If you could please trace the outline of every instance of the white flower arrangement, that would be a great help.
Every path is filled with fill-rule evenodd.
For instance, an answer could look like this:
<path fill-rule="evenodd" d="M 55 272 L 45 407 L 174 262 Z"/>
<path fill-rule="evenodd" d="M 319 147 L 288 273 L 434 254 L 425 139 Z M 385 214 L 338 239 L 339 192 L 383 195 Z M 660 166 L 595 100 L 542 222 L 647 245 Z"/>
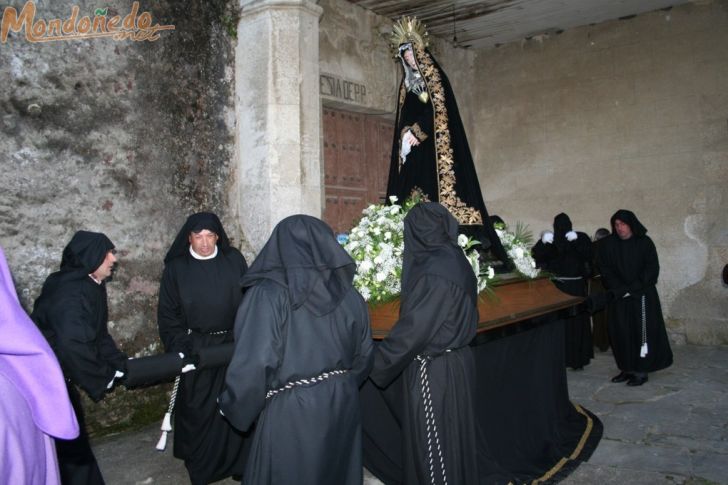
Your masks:
<path fill-rule="evenodd" d="M 516 225 L 515 231 L 511 232 L 505 224 L 498 223 L 494 224 L 494 228 L 506 252 L 513 262 L 516 270 L 522 276 L 532 279 L 539 275 L 539 271 L 536 267 L 535 261 L 531 255 L 532 237 L 526 226 L 518 222 Z"/>
<path fill-rule="evenodd" d="M 397 297 L 401 291 L 402 260 L 404 247 L 404 219 L 408 210 L 416 205 L 417 201 L 407 201 L 404 206 L 398 205 L 396 196 L 390 197 L 391 205 L 373 204 L 363 210 L 362 217 L 347 237 L 341 238 L 340 242 L 357 264 L 357 271 L 354 277 L 354 285 L 367 302 L 384 303 Z M 460 234 L 458 241 L 478 278 L 478 292 L 486 288 L 488 279 L 494 279 L 494 270 L 489 267 L 481 273 L 477 251 L 470 248 L 479 242 Z"/>
<path fill-rule="evenodd" d="M 472 247 L 480 243 L 480 242 L 464 235 L 463 233 L 458 236 L 458 244 L 463 250 L 478 280 L 477 291 L 479 293 L 488 288 L 488 282 L 495 278 L 495 270 L 490 266 L 488 266 L 481 271 L 481 267 L 480 258 L 477 250 L 471 250 Z"/>

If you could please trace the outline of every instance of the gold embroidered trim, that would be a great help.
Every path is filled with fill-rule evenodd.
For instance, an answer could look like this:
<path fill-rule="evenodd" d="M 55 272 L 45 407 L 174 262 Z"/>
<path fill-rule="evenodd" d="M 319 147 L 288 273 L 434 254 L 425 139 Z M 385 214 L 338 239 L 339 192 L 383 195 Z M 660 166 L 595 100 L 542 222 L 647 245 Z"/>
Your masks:
<path fill-rule="evenodd" d="M 422 130 L 418 123 L 416 123 L 410 127 L 409 128 L 417 139 L 421 142 L 427 139 L 428 135 L 423 131 Z"/>
<path fill-rule="evenodd" d="M 593 429 L 594 425 L 592 418 L 585 412 L 581 406 L 575 403 L 572 403 L 577 412 L 583 415 L 587 419 L 587 424 L 583 433 L 576 447 L 569 457 L 562 457 L 553 467 L 540 477 L 531 481 L 531 485 L 537 485 L 545 482 L 549 480 L 558 472 L 562 469 L 565 464 L 576 459 L 581 453 Z"/>
<path fill-rule="evenodd" d="M 420 202 L 430 202 L 429 198 L 422 189 L 417 186 L 413 186 L 413 187 L 410 193 L 409 198 L 411 200 L 417 200 Z"/>
<path fill-rule="evenodd" d="M 448 209 L 461 225 L 483 225 L 481 213 L 475 208 L 467 206 L 458 196 L 455 190 L 456 179 L 453 168 L 454 162 L 450 134 L 448 126 L 448 115 L 445 100 L 445 93 L 439 71 L 435 67 L 430 56 L 421 45 L 416 44 L 412 47 L 416 50 L 416 57 L 427 86 L 434 110 L 434 130 L 438 177 L 439 194 L 439 202 Z"/>

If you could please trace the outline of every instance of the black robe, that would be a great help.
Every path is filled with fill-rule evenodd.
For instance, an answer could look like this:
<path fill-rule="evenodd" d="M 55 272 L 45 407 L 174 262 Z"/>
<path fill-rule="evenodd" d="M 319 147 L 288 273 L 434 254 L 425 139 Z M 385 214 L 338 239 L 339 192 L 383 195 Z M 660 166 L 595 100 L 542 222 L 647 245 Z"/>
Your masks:
<path fill-rule="evenodd" d="M 402 52 L 411 44 L 403 44 L 400 49 L 404 75 L 400 86 L 393 144 L 387 189 L 387 198 L 393 195 L 397 196 L 401 204 L 415 193 L 427 201 L 438 202 L 448 209 L 460 226 L 459 231 L 480 241 L 484 250 L 489 248 L 495 258 L 508 266 L 509 260 L 495 232 L 486 208 L 464 128 L 453 91 L 446 75 L 430 52 L 418 44 L 411 45 L 419 71 L 413 71 L 402 58 Z M 412 147 L 404 162 L 400 156 L 403 137 L 408 130 L 419 140 L 420 144 Z M 413 74 L 422 73 L 424 83 L 422 88 L 427 96 L 425 102 L 407 85 Z"/>
<path fill-rule="evenodd" d="M 591 314 L 594 346 L 603 352 L 609 349 L 608 321 L 606 308 L 600 308 Z M 595 240 L 592 244 L 592 254 L 593 260 L 592 271 L 593 275 L 590 281 L 589 290 L 590 297 L 596 295 L 604 293 L 605 289 L 598 262 L 599 247 L 601 246 L 602 240 Z"/>
<path fill-rule="evenodd" d="M 584 297 L 588 296 L 588 279 L 591 275 L 592 255 L 592 244 L 590 238 L 584 232 L 576 232 L 577 238 L 570 242 L 566 237 L 566 233 L 572 230 L 571 222 L 567 215 L 562 213 L 556 216 L 554 223 L 554 241 L 550 243 L 545 243 L 540 239 L 532 249 L 532 254 L 538 267 L 552 274 L 555 285 L 562 291 L 570 295 Z M 588 365 L 593 356 L 593 339 L 589 315 L 578 307 L 573 307 L 561 313 L 564 321 L 565 333 L 565 362 L 567 367 L 578 368 Z"/>
<path fill-rule="evenodd" d="M 46 338 L 57 357 L 67 381 L 69 394 L 80 425 L 80 436 L 72 440 L 55 440 L 62 482 L 66 484 L 103 484 L 104 482 L 89 443 L 80 396 L 74 386 L 78 386 L 86 392 L 93 401 L 100 401 L 109 390 L 117 370 L 124 371 L 127 356 L 118 349 L 107 328 L 108 315 L 106 283 L 97 284 L 89 275 L 99 267 L 109 251 L 115 247 L 104 234 L 78 231 L 64 250 L 61 269 L 48 277 L 36 302 L 31 316 Z"/>
<path fill-rule="evenodd" d="M 475 337 L 478 320 L 477 295 L 475 276 L 461 249 L 457 245 L 457 222 L 441 205 L 432 203 L 418 205 L 409 212 L 405 220 L 405 246 L 400 315 L 398 321 L 376 350 L 374 367 L 370 377 L 380 388 L 399 384 L 402 406 L 399 411 L 402 430 L 403 480 L 405 484 L 443 483 L 472 484 L 478 482 L 477 446 L 474 401 L 475 370 L 472 352 L 468 345 Z"/>
<path fill-rule="evenodd" d="M 372 360 L 372 344 L 367 305 L 351 284 L 356 265 L 337 242 L 330 228 L 321 221 L 308 216 L 292 216 L 279 223 L 242 282 L 249 287 L 236 317 L 235 330 L 236 349 L 227 373 L 225 389 L 219 399 L 221 411 L 238 429 L 247 430 L 257 418 L 253 440 L 243 483 L 259 485 L 274 484 L 360 485 L 362 480 L 361 430 L 358 387 L 368 375 Z"/>
<path fill-rule="evenodd" d="M 618 368 L 625 372 L 652 372 L 669 367 L 672 363 L 673 357 L 663 318 L 660 301 L 656 287 L 659 274 L 659 261 L 654 242 L 646 235 L 646 231 L 631 211 L 620 210 L 612 218 L 612 227 L 616 218 L 630 225 L 633 235 L 629 239 L 623 240 L 615 233 L 603 239 L 600 245 L 598 259 L 604 286 L 610 291 L 614 298 L 607 308 L 610 341 Z M 643 340 L 643 302 L 644 306 L 647 355 L 641 357 L 640 352 Z"/>
<path fill-rule="evenodd" d="M 168 261 L 165 267 L 160 287 L 158 314 L 159 333 L 166 351 L 194 356 L 203 348 L 233 341 L 232 330 L 236 311 L 243 295 L 239 282 L 247 268 L 245 260 L 238 250 L 233 248 L 219 249 L 217 256 L 209 260 L 198 260 L 187 252 Z M 216 398 L 223 388 L 226 366 L 201 369 L 182 375 L 174 409 L 174 456 L 184 460 L 192 483 L 207 483 L 243 473 L 245 461 L 245 436 L 229 424 L 219 413 Z"/>
<path fill-rule="evenodd" d="M 109 333 L 107 325 L 108 317 L 107 296 L 105 283 L 98 284 L 88 277 L 63 281 L 51 275 L 46 282 L 42 292 L 35 304 L 32 317 L 48 340 L 60 362 L 65 376 L 82 389 L 95 401 L 100 401 L 108 390 L 107 386 L 113 380 L 116 370 L 124 370 L 127 356 L 119 350 Z"/>

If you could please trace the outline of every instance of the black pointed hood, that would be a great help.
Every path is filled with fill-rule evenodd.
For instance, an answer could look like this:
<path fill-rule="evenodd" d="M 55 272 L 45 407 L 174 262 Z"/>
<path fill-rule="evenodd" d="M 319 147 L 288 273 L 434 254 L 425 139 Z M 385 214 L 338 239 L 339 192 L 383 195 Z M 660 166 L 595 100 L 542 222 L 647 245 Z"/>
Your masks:
<path fill-rule="evenodd" d="M 461 287 L 474 301 L 477 297 L 477 280 L 471 267 L 457 241 L 458 235 L 458 222 L 445 207 L 438 203 L 431 202 L 418 204 L 409 211 L 404 221 L 404 247 L 402 281 L 402 293 L 405 294 L 413 288 L 419 278 L 427 274 L 437 275 Z"/>
<path fill-rule="evenodd" d="M 290 299 L 291 305 L 294 310 L 304 306 L 317 316 L 328 314 L 337 307 L 351 287 L 356 270 L 355 262 L 337 241 L 330 227 L 319 219 L 305 215 L 294 215 L 284 219 L 275 227 L 271 236 L 241 281 L 243 287 L 253 286 L 266 279 L 272 280 L 287 289 Z"/>
<path fill-rule="evenodd" d="M 105 234 L 81 230 L 76 232 L 69 243 L 64 247 L 60 269 L 63 272 L 78 272 L 84 275 L 92 273 L 99 267 L 106 257 L 107 253 L 116 247 Z"/>
<path fill-rule="evenodd" d="M 554 234 L 554 243 L 559 249 L 563 249 L 565 245 L 569 242 L 566 237 L 567 233 L 573 230 L 572 226 L 572 222 L 567 214 L 563 212 L 555 216 L 553 224 Z"/>

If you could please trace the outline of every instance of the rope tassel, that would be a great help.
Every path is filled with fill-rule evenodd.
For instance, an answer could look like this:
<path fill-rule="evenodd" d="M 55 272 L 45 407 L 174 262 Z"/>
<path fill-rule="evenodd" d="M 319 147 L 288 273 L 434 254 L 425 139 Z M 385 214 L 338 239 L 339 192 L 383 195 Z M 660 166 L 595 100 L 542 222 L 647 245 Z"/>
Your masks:
<path fill-rule="evenodd" d="M 159 451 L 164 451 L 166 448 L 167 440 L 167 436 L 170 431 L 172 431 L 172 427 L 171 420 L 175 404 L 179 386 L 180 378 L 179 374 L 175 379 L 174 385 L 171 394 L 168 410 L 165 414 L 161 427 L 162 434 L 155 448 Z"/>
<path fill-rule="evenodd" d="M 642 295 L 641 300 L 641 316 L 642 320 L 641 322 L 642 330 L 642 343 L 640 349 L 640 358 L 645 358 L 648 353 L 647 335 L 646 324 L 646 302 L 645 295 Z"/>

